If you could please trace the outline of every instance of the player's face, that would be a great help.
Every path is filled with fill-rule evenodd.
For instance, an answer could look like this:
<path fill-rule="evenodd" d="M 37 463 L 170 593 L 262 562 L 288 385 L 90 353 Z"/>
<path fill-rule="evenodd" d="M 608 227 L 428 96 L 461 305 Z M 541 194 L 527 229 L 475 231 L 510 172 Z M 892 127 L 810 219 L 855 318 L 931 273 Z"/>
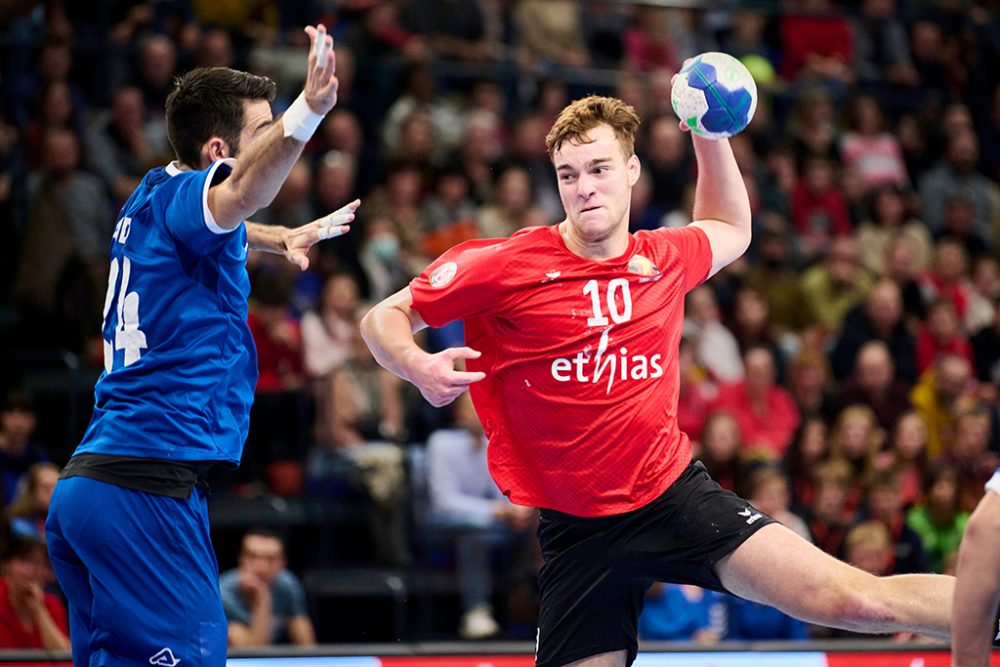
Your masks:
<path fill-rule="evenodd" d="M 639 160 L 634 154 L 626 159 L 611 127 L 603 124 L 589 131 L 585 136 L 585 142 L 576 143 L 566 140 L 554 154 L 553 159 L 556 170 L 561 200 L 569 223 L 580 238 L 590 243 L 602 241 L 611 237 L 614 232 L 627 227 L 631 188 L 637 182 L 640 172 Z"/>
<path fill-rule="evenodd" d="M 240 147 L 242 151 L 273 122 L 273 116 L 270 105 L 266 100 L 244 100 L 244 123 L 240 138 Z"/>

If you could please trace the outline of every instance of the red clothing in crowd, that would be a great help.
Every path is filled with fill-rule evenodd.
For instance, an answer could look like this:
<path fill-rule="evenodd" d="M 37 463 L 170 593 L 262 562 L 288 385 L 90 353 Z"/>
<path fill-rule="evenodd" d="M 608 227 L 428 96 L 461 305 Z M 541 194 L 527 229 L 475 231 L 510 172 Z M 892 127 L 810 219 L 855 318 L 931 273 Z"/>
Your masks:
<path fill-rule="evenodd" d="M 915 356 L 918 371 L 922 373 L 933 364 L 934 360 L 940 355 L 945 354 L 957 355 L 967 360 L 975 374 L 975 360 L 972 347 L 968 339 L 964 336 L 957 336 L 943 343 L 933 337 L 926 326 L 921 326 L 917 331 Z"/>
<path fill-rule="evenodd" d="M 290 388 L 288 378 L 304 378 L 304 364 L 299 323 L 290 317 L 282 324 L 287 330 L 288 339 L 284 340 L 271 334 L 252 311 L 248 314 L 248 324 L 254 339 L 257 350 L 259 375 L 256 391 L 279 391 Z"/>
<path fill-rule="evenodd" d="M 758 409 L 754 407 L 744 381 L 722 386 L 712 411 L 724 411 L 732 415 L 740 428 L 743 441 L 747 447 L 768 449 L 778 457 L 782 456 L 791 441 L 800 421 L 800 416 L 794 400 L 789 392 L 776 384 L 768 390 L 764 399 L 764 405 Z"/>
<path fill-rule="evenodd" d="M 625 254 L 607 261 L 584 260 L 567 249 L 556 227 L 528 228 L 508 239 L 476 240 L 463 243 L 444 254 L 410 284 L 414 308 L 429 326 L 438 326 L 463 318 L 468 346 L 483 353 L 480 358 L 467 360 L 467 370 L 486 372 L 486 379 L 471 386 L 472 398 L 490 441 L 488 454 L 491 473 L 501 490 L 515 503 L 583 516 L 606 516 L 633 510 L 654 501 L 679 476 L 691 460 L 690 442 L 677 426 L 679 382 L 678 355 L 685 293 L 704 281 L 710 272 L 712 254 L 706 234 L 690 226 L 631 234 Z"/>
<path fill-rule="evenodd" d="M 812 15 L 789 13 L 780 19 L 780 36 L 782 47 L 782 60 L 780 73 L 787 81 L 794 81 L 808 60 L 809 56 L 816 55 L 828 58 L 835 57 L 849 64 L 852 59 L 852 43 L 851 28 L 844 18 L 835 14 Z"/>
<path fill-rule="evenodd" d="M 40 631 L 37 625 L 29 630 L 22 623 L 9 600 L 7 580 L 0 578 L 0 649 L 40 649 L 44 648 Z M 69 632 L 67 614 L 62 602 L 54 595 L 45 592 L 44 597 L 44 604 L 57 627 L 68 636 Z"/>
<path fill-rule="evenodd" d="M 810 239 L 818 238 L 822 240 L 851 233 L 853 228 L 846 200 L 841 192 L 835 189 L 818 194 L 811 192 L 801 179 L 794 187 L 791 197 L 791 207 L 792 221 L 796 231 L 801 235 Z"/>

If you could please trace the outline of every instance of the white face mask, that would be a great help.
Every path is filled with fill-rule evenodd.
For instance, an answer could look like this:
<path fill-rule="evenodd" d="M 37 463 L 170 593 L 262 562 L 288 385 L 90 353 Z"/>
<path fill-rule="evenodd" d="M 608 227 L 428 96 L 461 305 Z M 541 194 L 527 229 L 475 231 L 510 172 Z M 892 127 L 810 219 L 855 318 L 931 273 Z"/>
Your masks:
<path fill-rule="evenodd" d="M 399 241 L 394 235 L 388 234 L 383 234 L 370 239 L 369 246 L 373 255 L 378 259 L 384 262 L 390 262 L 396 259 L 399 253 Z"/>

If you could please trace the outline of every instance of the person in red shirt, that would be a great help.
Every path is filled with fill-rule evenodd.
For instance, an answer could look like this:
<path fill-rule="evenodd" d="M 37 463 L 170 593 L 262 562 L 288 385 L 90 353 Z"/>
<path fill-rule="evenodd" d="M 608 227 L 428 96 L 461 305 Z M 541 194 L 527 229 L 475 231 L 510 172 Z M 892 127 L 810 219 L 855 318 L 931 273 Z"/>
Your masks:
<path fill-rule="evenodd" d="M 471 240 L 450 249 L 405 288 L 375 306 L 361 322 L 361 331 L 378 363 L 415 385 L 432 405 L 445 406 L 468 389 L 489 439 L 488 458 L 492 478 L 513 503 L 541 508 L 538 533 L 545 562 L 539 574 L 540 598 L 537 667 L 631 665 L 637 654 L 636 625 L 650 579 L 692 584 L 769 604 L 803 620 L 867 632 L 917 631 L 947 637 L 953 579 L 938 576 L 880 579 L 833 559 L 738 496 L 719 487 L 692 457 L 689 439 L 677 426 L 678 360 L 685 294 L 746 252 L 750 239 L 750 207 L 745 186 L 729 142 L 694 138 L 698 177 L 691 225 L 628 233 L 630 192 L 641 174 L 633 143 L 639 120 L 633 109 L 618 99 L 593 96 L 573 102 L 562 111 L 546 139 L 567 219 L 554 226 L 523 229 L 510 238 Z M 464 319 L 466 345 L 430 354 L 416 344 L 413 333 L 427 326 L 439 326 Z"/>
<path fill-rule="evenodd" d="M 47 579 L 51 579 L 45 543 L 36 537 L 14 537 L 3 559 L 2 576 L 0 580 L 0 649 L 27 649 L 70 650 L 67 615 L 64 605 L 55 595 L 44 592 L 43 587 Z"/>

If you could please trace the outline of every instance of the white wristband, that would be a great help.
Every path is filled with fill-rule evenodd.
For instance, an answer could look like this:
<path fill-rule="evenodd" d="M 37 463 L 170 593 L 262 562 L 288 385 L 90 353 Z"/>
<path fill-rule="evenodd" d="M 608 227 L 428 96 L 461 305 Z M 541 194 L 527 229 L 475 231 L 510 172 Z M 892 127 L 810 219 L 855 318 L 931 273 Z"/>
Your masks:
<path fill-rule="evenodd" d="M 313 112 L 305 99 L 303 92 L 296 99 L 288 108 L 282 116 L 283 131 L 285 138 L 290 136 L 298 140 L 304 142 L 308 141 L 312 136 L 323 119 L 323 115 Z"/>

